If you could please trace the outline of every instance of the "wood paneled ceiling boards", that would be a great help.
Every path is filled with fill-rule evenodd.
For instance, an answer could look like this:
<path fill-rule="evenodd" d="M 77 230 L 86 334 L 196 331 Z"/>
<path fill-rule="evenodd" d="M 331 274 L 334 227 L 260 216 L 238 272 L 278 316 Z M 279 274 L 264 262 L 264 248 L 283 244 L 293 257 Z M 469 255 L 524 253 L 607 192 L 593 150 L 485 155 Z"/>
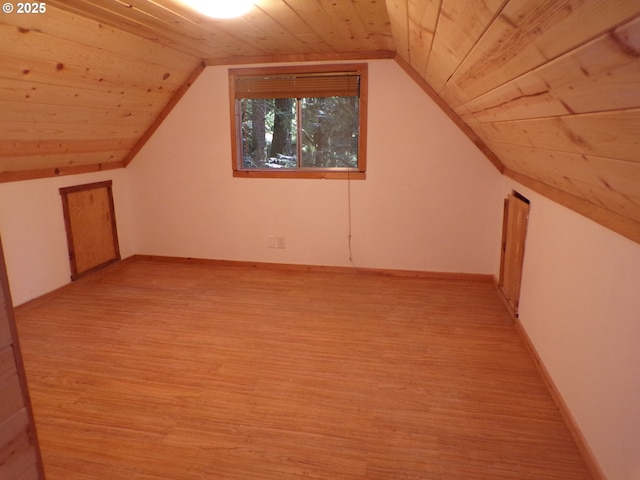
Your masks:
<path fill-rule="evenodd" d="M 640 243 L 640 3 L 636 0 L 489 0 L 466 2 L 455 0 L 259 0 L 249 14 L 238 19 L 216 20 L 195 14 L 175 0 L 49 0 L 44 14 L 3 14 L 0 18 L 0 182 L 126 166 L 205 65 L 316 60 L 395 58 L 446 111 L 504 174 Z"/>

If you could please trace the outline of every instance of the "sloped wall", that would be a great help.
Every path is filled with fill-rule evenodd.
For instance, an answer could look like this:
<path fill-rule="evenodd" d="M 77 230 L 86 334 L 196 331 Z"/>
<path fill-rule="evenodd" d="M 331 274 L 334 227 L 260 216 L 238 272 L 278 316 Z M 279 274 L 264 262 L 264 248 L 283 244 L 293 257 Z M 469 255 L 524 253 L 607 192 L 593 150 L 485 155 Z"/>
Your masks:
<path fill-rule="evenodd" d="M 554 382 L 608 479 L 623 480 L 640 480 L 640 347 L 640 245 L 605 228 L 505 178 L 505 195 L 514 188 L 532 201 L 526 246 L 520 306 L 520 319 Z"/>
<path fill-rule="evenodd" d="M 494 274 L 498 257 L 501 215 L 500 174 L 414 82 L 392 60 L 369 62 L 369 109 L 367 175 L 366 181 L 232 178 L 227 67 L 208 67 L 127 169 L 131 177 L 136 213 L 136 252 L 143 254 L 300 264 L 344 266 L 351 265 L 348 238 L 351 219 L 351 256 L 353 264 L 360 267 Z M 287 249 L 268 249 L 268 236 L 285 236 Z"/>

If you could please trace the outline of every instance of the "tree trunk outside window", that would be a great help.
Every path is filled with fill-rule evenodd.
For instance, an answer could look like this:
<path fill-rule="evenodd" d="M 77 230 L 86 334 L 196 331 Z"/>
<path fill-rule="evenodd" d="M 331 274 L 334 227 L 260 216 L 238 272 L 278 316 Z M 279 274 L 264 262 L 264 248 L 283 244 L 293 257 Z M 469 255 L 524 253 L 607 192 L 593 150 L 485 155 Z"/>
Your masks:
<path fill-rule="evenodd" d="M 252 109 L 251 114 L 252 135 L 248 137 L 253 140 L 253 144 L 249 146 L 250 155 L 253 160 L 260 165 L 263 165 L 266 159 L 265 121 L 266 101 L 265 99 L 251 99 L 251 105 Z"/>
<path fill-rule="evenodd" d="M 271 147 L 269 153 L 269 157 L 276 158 L 278 154 L 289 156 L 293 156 L 292 141 L 292 131 L 294 99 L 290 98 L 276 98 L 274 104 L 274 116 L 273 137 Z"/>

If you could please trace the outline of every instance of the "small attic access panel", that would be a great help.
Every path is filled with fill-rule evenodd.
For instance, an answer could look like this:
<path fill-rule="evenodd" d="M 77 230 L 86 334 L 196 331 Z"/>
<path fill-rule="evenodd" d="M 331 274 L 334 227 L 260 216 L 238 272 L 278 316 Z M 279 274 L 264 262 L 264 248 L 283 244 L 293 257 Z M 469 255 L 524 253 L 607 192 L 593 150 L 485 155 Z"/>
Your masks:
<path fill-rule="evenodd" d="M 120 260 L 120 257 L 111 180 L 59 189 L 62 198 L 64 217 L 66 229 L 72 280 L 76 279 Z"/>

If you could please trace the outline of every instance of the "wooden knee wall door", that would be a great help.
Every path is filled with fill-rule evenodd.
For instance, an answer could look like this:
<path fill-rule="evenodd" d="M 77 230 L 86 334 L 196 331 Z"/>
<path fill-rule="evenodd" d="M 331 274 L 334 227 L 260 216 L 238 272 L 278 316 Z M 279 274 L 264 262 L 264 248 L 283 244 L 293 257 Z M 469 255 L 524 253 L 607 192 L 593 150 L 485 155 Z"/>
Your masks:
<path fill-rule="evenodd" d="M 530 206 L 528 200 L 518 194 L 510 194 L 505 201 L 500 275 L 499 286 L 509 311 L 514 318 L 518 318 L 518 312 L 525 244 L 529 213 Z"/>
<path fill-rule="evenodd" d="M 111 181 L 101 182 L 64 188 L 59 189 L 62 199 L 71 268 L 71 278 L 74 280 L 103 267 L 120 260 L 120 255 L 118 241 Z"/>
<path fill-rule="evenodd" d="M 0 297 L 0 480 L 44 480 L 44 472 L 35 427 L 19 345 L 4 258 L 0 244 L 0 277 L 1 282 Z"/>

